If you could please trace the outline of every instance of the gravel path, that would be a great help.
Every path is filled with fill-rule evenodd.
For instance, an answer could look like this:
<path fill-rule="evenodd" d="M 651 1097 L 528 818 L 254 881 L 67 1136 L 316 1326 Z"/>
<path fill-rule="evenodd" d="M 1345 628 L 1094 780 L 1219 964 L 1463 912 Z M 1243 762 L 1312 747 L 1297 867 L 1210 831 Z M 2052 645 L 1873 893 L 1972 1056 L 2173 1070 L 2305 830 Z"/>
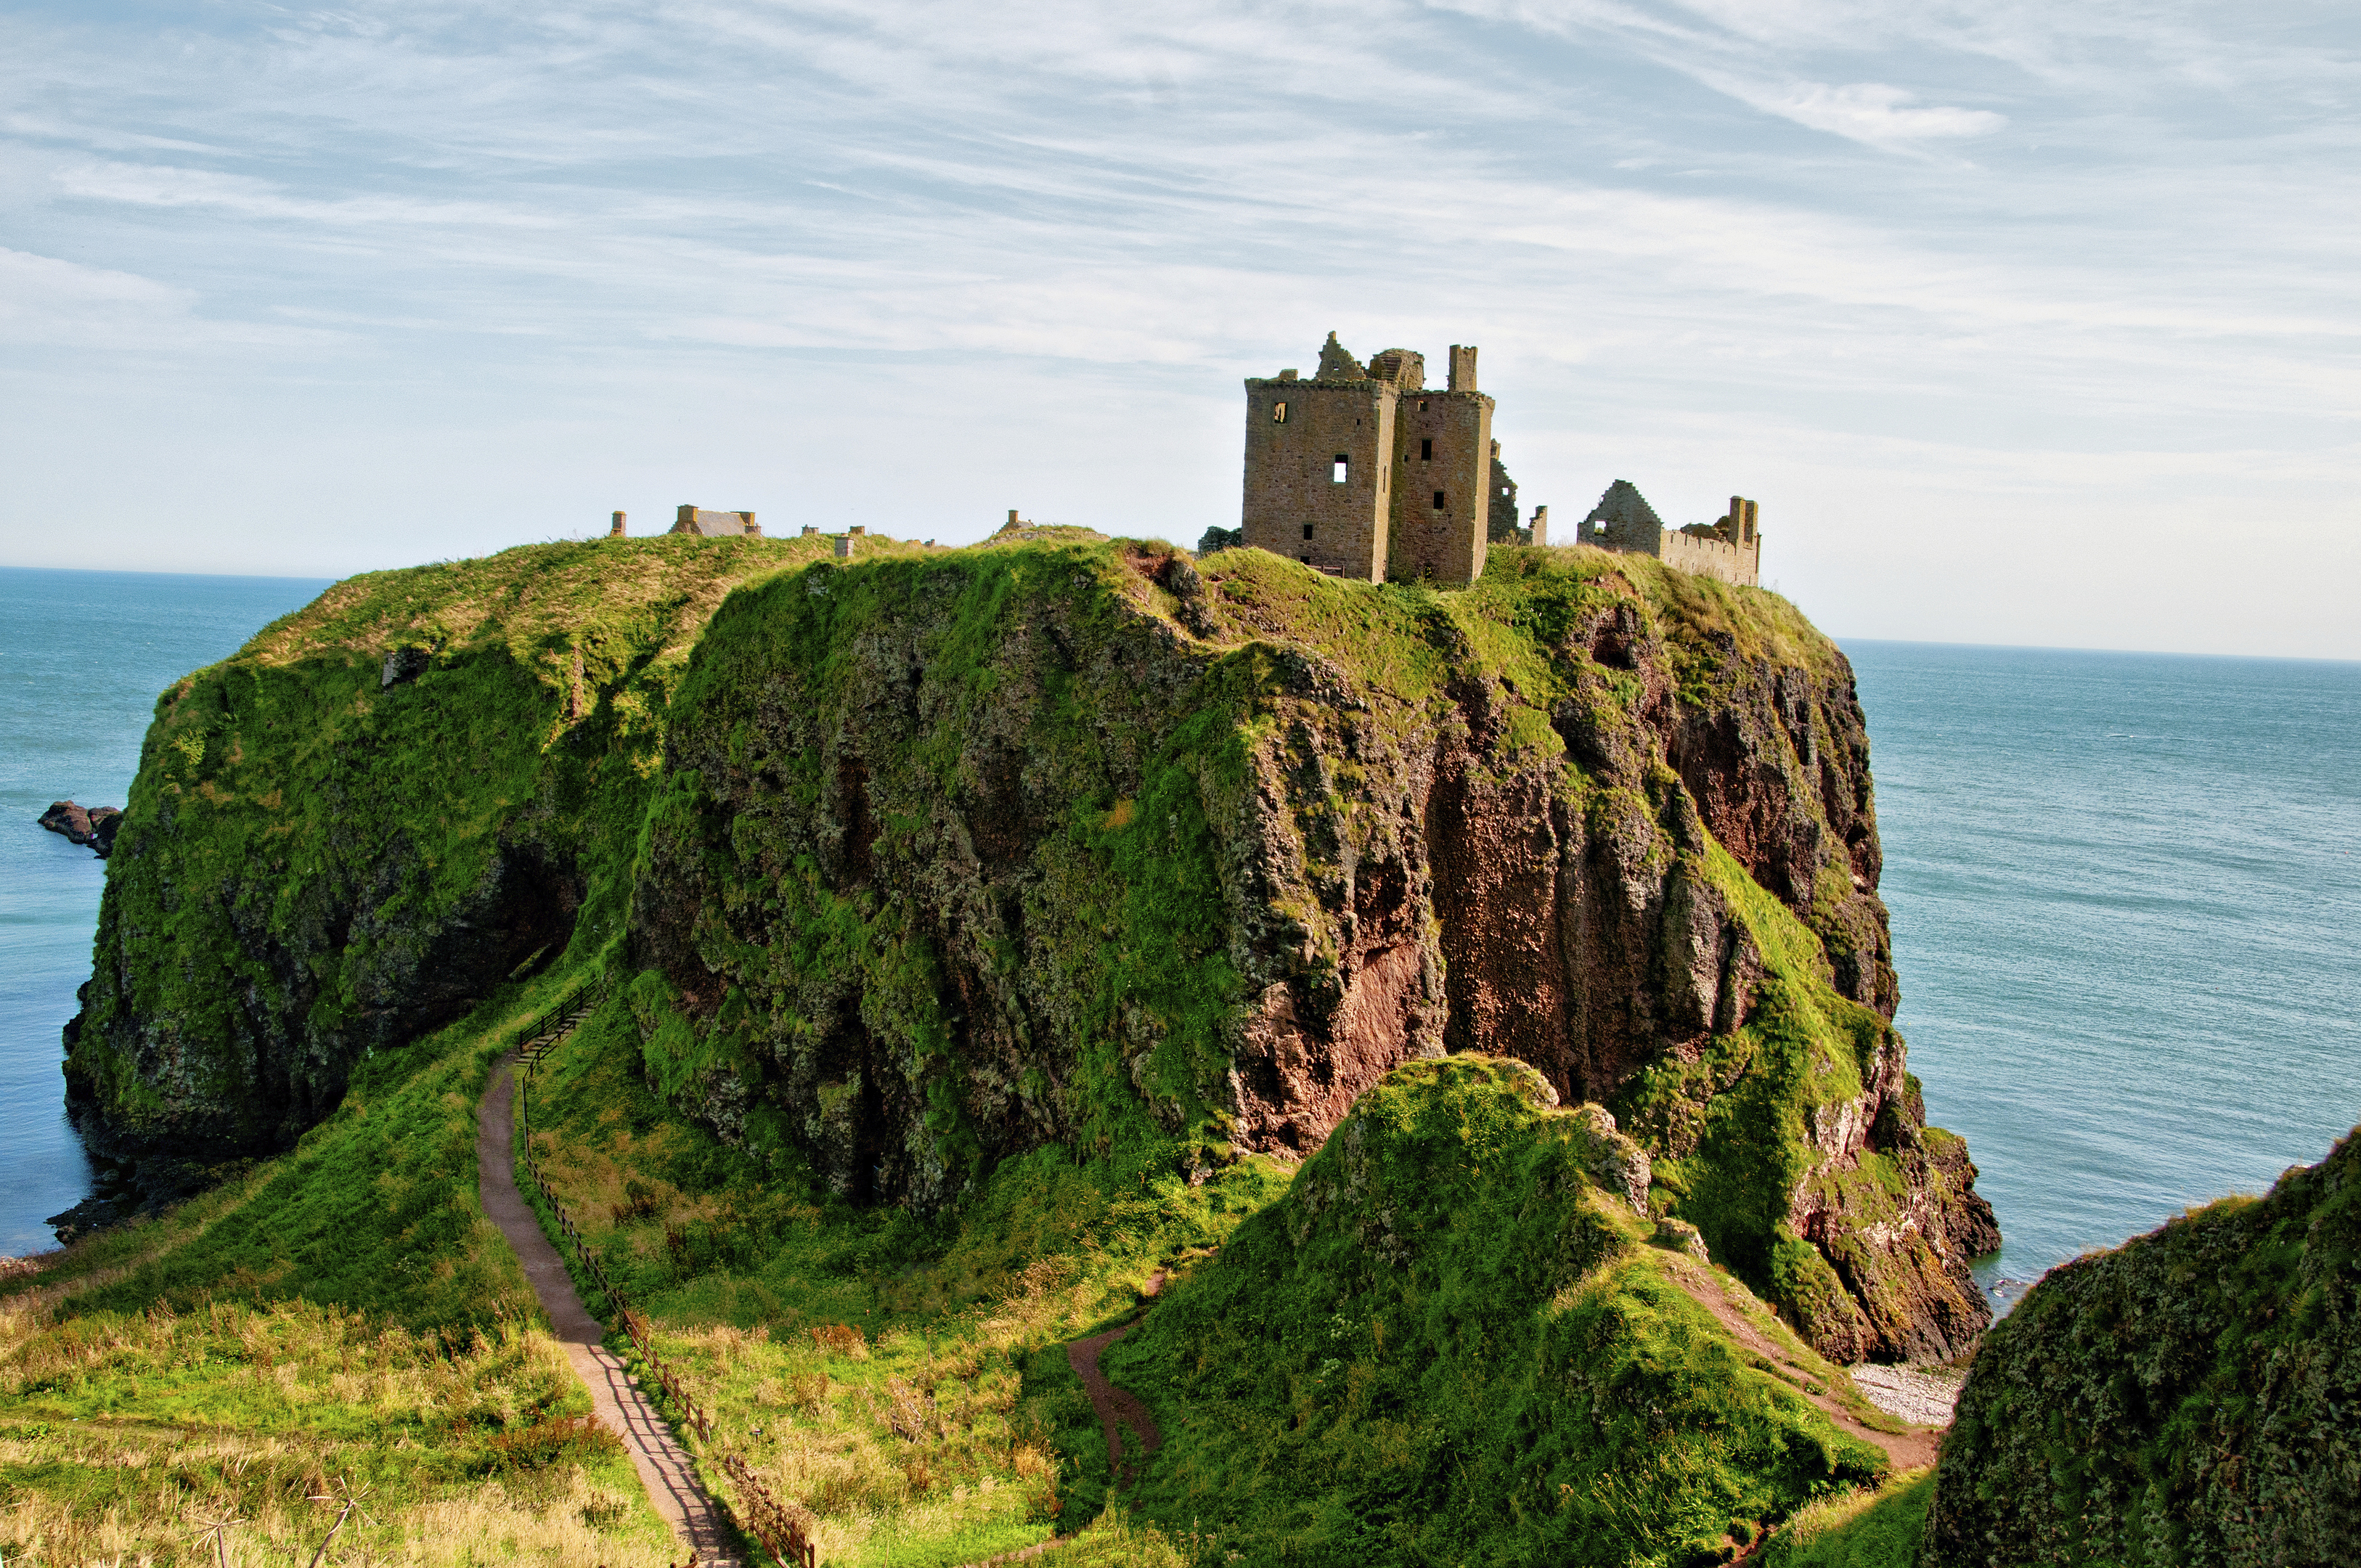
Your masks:
<path fill-rule="evenodd" d="M 479 1106 L 478 1150 L 480 1196 L 484 1211 L 511 1245 L 576 1373 L 591 1394 L 596 1418 L 623 1441 L 653 1505 L 693 1552 L 692 1563 L 709 1568 L 737 1563 L 730 1532 L 694 1475 L 688 1456 L 620 1362 L 603 1344 L 604 1330 L 585 1310 L 564 1263 L 514 1181 L 512 1056 L 497 1064 Z"/>

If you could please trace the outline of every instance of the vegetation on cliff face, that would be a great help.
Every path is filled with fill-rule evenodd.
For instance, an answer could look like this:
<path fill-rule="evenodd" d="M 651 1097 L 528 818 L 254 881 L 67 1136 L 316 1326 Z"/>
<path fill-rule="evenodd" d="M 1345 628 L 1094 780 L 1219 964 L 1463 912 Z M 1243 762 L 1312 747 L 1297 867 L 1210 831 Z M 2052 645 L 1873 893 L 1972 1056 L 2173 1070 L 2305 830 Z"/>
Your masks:
<path fill-rule="evenodd" d="M 2273 1564 L 2294 1568 L 2350 1563 L 2361 1530 L 2361 1128 L 2316 1166 L 2290 1170 L 2264 1199 L 2231 1198 L 2194 1210 L 2150 1234 L 2053 1269 L 1991 1333 L 1970 1370 L 1937 1476 L 1925 1560 L 1933 1564 Z"/>
<path fill-rule="evenodd" d="M 1338 582 L 1256 550 L 1207 557 L 1052 529 L 961 552 L 875 543 L 842 565 L 814 541 L 602 540 L 353 580 L 166 694 L 112 866 L 87 1010 L 71 1034 L 71 1088 L 103 1146 L 214 1156 L 282 1147 L 340 1102 L 356 1064 L 421 1035 L 517 974 L 589 962 L 630 924 L 625 993 L 649 1082 L 768 1171 L 808 1160 L 841 1198 L 943 1212 L 1008 1160 L 1051 1146 L 1135 1179 L 1203 1178 L 1246 1153 L 1303 1154 L 1394 1065 L 1455 1048 L 1520 1057 L 1566 1099 L 1606 1102 L 1657 1157 L 1658 1194 L 1831 1357 L 1947 1355 L 1984 1321 L 1965 1260 L 1995 1239 L 1959 1141 L 1928 1128 L 1888 1022 L 1893 1000 L 1863 732 L 1843 657 L 1781 600 L 1589 549 L 1501 550 L 1465 592 Z"/>
<path fill-rule="evenodd" d="M 817 556 L 817 542 L 647 540 L 543 546 L 346 580 L 258 633 L 233 658 L 183 678 L 159 698 L 105 886 L 92 985 L 69 1038 L 69 1091 L 102 1149 L 206 1160 L 284 1147 L 338 1104 L 355 1061 L 450 1022 L 517 971 L 603 946 L 620 929 L 650 776 L 659 770 L 667 695 L 707 618 L 733 586 Z"/>
<path fill-rule="evenodd" d="M 806 1508 L 824 1561 L 849 1568 L 949 1568 L 1098 1524 L 1107 1562 L 1180 1562 L 1152 1525 L 1106 1517 L 1112 1482 L 1098 1420 L 1067 1360 L 1065 1343 L 1137 1310 L 1155 1273 L 1184 1268 L 1285 1190 L 1290 1172 L 1276 1161 L 1247 1157 L 1196 1187 L 1170 1172 L 1148 1179 L 1053 1146 L 1002 1162 L 954 1213 L 928 1216 L 844 1200 L 792 1154 L 762 1162 L 679 1115 L 648 1087 L 630 1010 L 619 1003 L 590 1020 L 538 1073 L 534 1119 L 542 1160 L 588 1240 L 653 1325 L 661 1346 L 774 1491 Z M 588 1279 L 579 1281 L 594 1311 L 606 1306 Z"/>
<path fill-rule="evenodd" d="M 1663 1196 L 1834 1357 L 1951 1354 L 1986 1321 L 1966 1259 L 1997 1242 L 1959 1141 L 1927 1129 L 1888 1019 L 1894 999 L 1862 729 L 1843 657 L 1780 600 L 1594 550 L 1505 550 L 1465 593 L 1339 582 L 1259 551 L 1187 557 L 1076 532 L 843 570 L 826 564 L 749 587 L 716 614 L 678 690 L 634 889 L 632 1000 L 653 1082 L 752 1150 L 803 1153 L 846 1195 L 942 1208 L 1000 1159 L 1052 1143 L 1137 1170 L 1211 1170 L 1242 1151 L 1305 1152 L 1392 1066 L 1451 1048 L 1502 1052 L 1533 1063 L 1564 1098 L 1605 1101 L 1665 1160 Z"/>
<path fill-rule="evenodd" d="M 1460 1056 L 1404 1065 L 1363 1096 L 1279 1203 L 1257 1215 L 1106 1357 L 1109 1373 L 1149 1399 L 1167 1437 L 1140 1486 L 1137 1507 L 1162 1519 L 1197 1518 L 1252 1562 L 1658 1564 L 1725 1558 L 1805 1502 L 1881 1474 L 1885 1456 L 1834 1427 L 1790 1385 L 1753 1360 L 1671 1278 L 1612 1173 L 1618 1165 L 1596 1118 L 1562 1111 L 1534 1069 L 1501 1058 Z"/>

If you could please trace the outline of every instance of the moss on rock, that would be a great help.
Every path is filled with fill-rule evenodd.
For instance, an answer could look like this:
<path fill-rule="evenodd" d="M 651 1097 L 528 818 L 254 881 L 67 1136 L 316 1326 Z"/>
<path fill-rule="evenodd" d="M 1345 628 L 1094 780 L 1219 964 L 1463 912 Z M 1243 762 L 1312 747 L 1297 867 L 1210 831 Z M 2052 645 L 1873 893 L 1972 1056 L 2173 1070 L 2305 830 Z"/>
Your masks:
<path fill-rule="evenodd" d="M 1281 1202 L 1244 1223 L 1216 1258 L 1172 1288 L 1138 1332 L 1106 1353 L 1109 1374 L 1148 1398 L 1167 1438 L 1136 1493 L 1141 1511 L 1168 1521 L 1190 1520 L 1248 1562 L 1641 1564 L 1720 1561 L 1806 1502 L 1883 1474 L 1884 1456 L 1842 1431 L 1728 1339 L 1709 1313 L 1673 1283 L 1620 1191 L 1595 1178 L 1594 1106 L 1566 1112 L 1532 1067 L 1494 1057 L 1407 1063 L 1363 1095 Z"/>
<path fill-rule="evenodd" d="M 1969 1372 L 1937 1475 L 1925 1560 L 1933 1564 L 2273 1564 L 2294 1568 L 2350 1563 L 2361 1530 L 2361 1129 L 2316 1166 L 2290 1170 L 2265 1199 L 2230 1198 L 2191 1212 L 2149 1234 L 2052 1269 L 1990 1334 Z"/>
<path fill-rule="evenodd" d="M 1127 1172 L 1199 1177 L 1246 1152 L 1304 1155 L 1392 1068 L 1455 1049 L 1519 1057 L 1565 1099 L 1609 1105 L 1653 1160 L 1653 1193 L 1834 1356 L 1950 1354 L 1984 1320 L 1964 1260 L 1992 1238 L 1963 1150 L 1927 1133 L 1888 1019 L 1893 1000 L 1864 735 L 1844 658 L 1783 601 L 1590 549 L 1502 549 L 1466 591 L 1343 582 L 1257 550 L 1205 556 L 1071 530 L 1036 530 L 961 552 L 871 542 L 852 563 L 820 558 L 820 542 L 666 539 L 544 546 L 344 583 L 162 701 L 110 874 L 88 1007 L 71 1036 L 71 1091 L 103 1146 L 224 1154 L 281 1146 L 336 1104 L 357 1060 L 431 1030 L 512 974 L 600 960 L 628 923 L 626 992 L 650 1084 L 750 1154 L 807 1158 L 842 1196 L 943 1210 L 1007 1157 L 1051 1146 Z"/>

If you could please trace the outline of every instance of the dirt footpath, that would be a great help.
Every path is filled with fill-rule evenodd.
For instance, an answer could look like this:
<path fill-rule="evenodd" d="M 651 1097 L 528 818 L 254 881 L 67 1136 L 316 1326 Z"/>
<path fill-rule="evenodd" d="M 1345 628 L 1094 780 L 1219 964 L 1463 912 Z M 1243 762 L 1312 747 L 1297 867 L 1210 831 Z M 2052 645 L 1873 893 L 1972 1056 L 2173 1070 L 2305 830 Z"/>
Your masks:
<path fill-rule="evenodd" d="M 1917 1426 L 1903 1433 L 1885 1432 L 1865 1425 L 1842 1401 L 1831 1395 L 1812 1393 L 1810 1384 L 1823 1381 L 1790 1357 L 1789 1354 L 1753 1326 L 1729 1298 L 1719 1277 L 1707 1268 L 1683 1258 L 1675 1258 L 1665 1271 L 1685 1292 L 1711 1313 L 1743 1345 L 1770 1363 L 1784 1379 L 1843 1431 L 1883 1450 L 1897 1470 L 1934 1465 L 1943 1429 Z"/>
<path fill-rule="evenodd" d="M 511 1057 L 497 1064 L 479 1106 L 478 1133 L 479 1193 L 485 1212 L 514 1249 L 571 1365 L 590 1393 L 597 1419 L 623 1441 L 653 1506 L 693 1552 L 695 1563 L 710 1568 L 739 1562 L 723 1519 L 696 1478 L 689 1458 L 618 1359 L 603 1346 L 604 1330 L 584 1307 L 563 1261 L 521 1193 L 514 1178 Z"/>

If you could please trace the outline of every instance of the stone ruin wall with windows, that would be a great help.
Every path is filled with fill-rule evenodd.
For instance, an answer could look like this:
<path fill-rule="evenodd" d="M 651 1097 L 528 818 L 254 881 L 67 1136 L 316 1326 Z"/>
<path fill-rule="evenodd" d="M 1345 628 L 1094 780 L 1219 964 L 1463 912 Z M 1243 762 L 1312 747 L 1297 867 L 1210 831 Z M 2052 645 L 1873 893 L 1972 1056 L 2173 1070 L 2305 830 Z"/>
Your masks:
<path fill-rule="evenodd" d="M 1654 554 L 1671 565 L 1741 586 L 1759 586 L 1762 540 L 1757 502 L 1744 498 L 1731 497 L 1730 514 L 1711 524 L 1692 524 L 1675 530 L 1665 525 L 1633 484 L 1619 478 L 1607 488 L 1598 503 L 1578 526 L 1577 542 L 1610 549 Z"/>
<path fill-rule="evenodd" d="M 1242 529 L 1246 543 L 1331 573 L 1367 580 L 1470 581 L 1484 570 L 1497 453 L 1489 433 L 1494 401 L 1476 389 L 1476 347 L 1453 345 L 1447 388 L 1427 389 L 1422 354 L 1389 349 L 1363 367 L 1330 334 L 1312 378 L 1286 369 L 1275 378 L 1248 379 Z"/>
<path fill-rule="evenodd" d="M 1490 433 L 1495 400 L 1477 389 L 1477 347 L 1452 345 L 1445 388 L 1426 388 L 1423 355 L 1397 347 L 1372 356 L 1365 367 L 1330 333 L 1312 378 L 1288 368 L 1273 378 L 1247 378 L 1242 541 L 1330 574 L 1362 579 L 1465 584 L 1482 575 L 1489 543 L 1548 543 L 1547 508 L 1537 508 L 1531 525 L 1519 525 L 1516 489 Z M 1653 554 L 1673 565 L 1745 586 L 1759 586 L 1761 540 L 1753 501 L 1733 497 L 1730 515 L 1711 524 L 1668 529 L 1628 481 L 1617 480 L 1572 542 Z"/>

